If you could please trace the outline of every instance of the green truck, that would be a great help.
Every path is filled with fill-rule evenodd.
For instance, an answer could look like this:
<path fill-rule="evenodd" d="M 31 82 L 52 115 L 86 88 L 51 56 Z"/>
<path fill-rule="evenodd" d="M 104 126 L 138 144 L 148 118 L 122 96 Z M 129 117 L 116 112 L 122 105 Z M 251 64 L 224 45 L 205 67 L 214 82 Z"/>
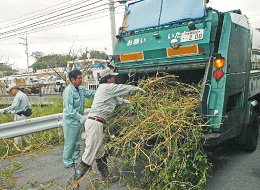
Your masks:
<path fill-rule="evenodd" d="M 128 77 L 130 73 L 139 76 L 161 72 L 172 73 L 179 77 L 182 81 L 196 85 L 202 81 L 199 110 L 201 115 L 206 116 L 208 122 L 210 126 L 204 136 L 205 143 L 204 147 L 214 147 L 224 142 L 228 141 L 235 142 L 242 145 L 249 151 L 254 151 L 257 145 L 259 118 L 259 108 L 258 103 L 260 95 L 260 71 L 252 69 L 251 55 L 252 53 L 252 32 L 247 17 L 242 14 L 240 10 L 235 10 L 227 12 L 220 12 L 209 7 L 206 7 L 207 1 L 203 0 L 138 0 L 140 1 L 131 2 L 126 5 L 125 13 L 123 23 L 119 30 L 111 64 L 114 67 L 115 71 L 120 73 L 122 80 Z"/>

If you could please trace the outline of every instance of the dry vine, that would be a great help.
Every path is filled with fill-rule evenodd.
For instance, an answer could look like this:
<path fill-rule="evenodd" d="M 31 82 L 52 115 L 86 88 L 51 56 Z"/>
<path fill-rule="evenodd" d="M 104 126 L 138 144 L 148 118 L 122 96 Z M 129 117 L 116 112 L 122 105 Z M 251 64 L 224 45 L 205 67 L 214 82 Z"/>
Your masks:
<path fill-rule="evenodd" d="M 206 181 L 207 173 L 210 167 L 210 163 L 208 163 L 206 155 L 203 150 L 201 141 L 201 137 L 203 133 L 203 121 L 198 115 L 198 105 L 199 89 L 189 85 L 179 82 L 173 75 L 168 75 L 163 77 L 153 78 L 139 82 L 139 86 L 143 88 L 146 92 L 144 95 L 137 93 L 133 95 L 129 95 L 125 98 L 132 102 L 131 104 L 120 108 L 116 110 L 114 115 L 107 127 L 107 147 L 110 148 L 111 155 L 115 158 L 120 158 L 121 166 L 121 173 L 126 178 L 133 188 L 148 189 L 203 189 Z M 143 166 L 142 177 L 138 176 L 135 170 L 137 165 Z M 135 108 L 131 110 L 131 105 Z"/>

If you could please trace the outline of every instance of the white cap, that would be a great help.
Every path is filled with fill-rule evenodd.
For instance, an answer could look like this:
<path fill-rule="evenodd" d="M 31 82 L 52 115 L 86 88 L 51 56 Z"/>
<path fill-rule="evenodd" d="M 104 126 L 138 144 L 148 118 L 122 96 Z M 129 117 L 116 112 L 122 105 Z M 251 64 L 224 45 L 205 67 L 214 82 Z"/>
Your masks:
<path fill-rule="evenodd" d="M 115 76 L 119 74 L 120 73 L 116 73 L 112 72 L 112 70 L 108 67 L 104 69 L 103 69 L 100 74 L 101 75 L 101 79 L 102 78 L 109 75 Z"/>

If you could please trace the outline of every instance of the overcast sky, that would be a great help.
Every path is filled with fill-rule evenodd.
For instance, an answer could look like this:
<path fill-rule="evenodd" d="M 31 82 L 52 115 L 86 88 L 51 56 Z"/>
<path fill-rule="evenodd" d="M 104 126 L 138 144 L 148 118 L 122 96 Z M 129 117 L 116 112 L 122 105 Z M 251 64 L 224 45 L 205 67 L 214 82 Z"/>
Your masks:
<path fill-rule="evenodd" d="M 97 6 L 96 9 L 101 14 L 99 14 L 85 18 L 83 22 L 78 22 L 81 20 L 74 20 L 76 24 L 28 34 L 28 48 L 29 54 L 36 51 L 42 52 L 46 54 L 56 53 L 61 54 L 67 54 L 71 49 L 76 50 L 85 50 L 87 47 L 89 51 L 93 49 L 106 52 L 108 54 L 112 54 L 111 34 L 109 13 L 108 9 L 103 10 Z M 57 8 L 83 1 L 81 0 L 36 0 L 0 0 L 0 27 L 6 25 L 11 22 L 18 22 L 28 18 L 39 16 L 50 10 L 50 7 Z M 253 0 L 249 1 L 245 0 L 210 0 L 209 6 L 221 11 L 225 11 L 237 9 L 241 9 L 242 13 L 248 17 L 253 28 L 260 28 L 260 5 L 259 0 Z M 26 38 L 24 35 L 0 40 L 0 62 L 7 62 L 15 65 L 16 67 L 23 68 L 27 68 L 27 61 L 25 51 L 25 47 L 22 43 L 26 42 L 18 37 Z M 123 10 L 124 6 L 116 2 L 116 30 L 121 26 Z M 102 5 L 109 2 L 109 0 L 100 1 L 100 3 L 95 5 Z M 30 59 L 28 64 L 33 65 L 34 60 Z M 98 2 L 98 0 L 85 0 L 90 2 Z M 104 8 L 109 8 L 107 4 Z"/>

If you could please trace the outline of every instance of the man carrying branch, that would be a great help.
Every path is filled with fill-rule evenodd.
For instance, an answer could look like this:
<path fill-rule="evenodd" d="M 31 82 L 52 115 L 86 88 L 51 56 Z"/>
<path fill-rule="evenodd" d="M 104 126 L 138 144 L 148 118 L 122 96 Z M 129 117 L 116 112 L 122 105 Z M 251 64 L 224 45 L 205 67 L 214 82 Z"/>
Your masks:
<path fill-rule="evenodd" d="M 116 105 L 121 104 L 126 104 L 131 102 L 119 97 L 128 93 L 132 91 L 136 91 L 138 90 L 144 93 L 146 92 L 138 87 L 130 85 L 119 84 L 115 84 L 115 77 L 119 73 L 115 73 L 110 70 L 110 68 L 106 68 L 101 71 L 101 77 L 100 84 L 96 92 L 93 103 L 92 105 L 85 124 L 86 138 L 85 142 L 86 146 L 85 151 L 80 162 L 76 167 L 74 174 L 70 177 L 68 181 L 68 185 L 78 188 L 78 182 L 81 177 L 90 169 L 95 159 L 98 166 L 97 167 L 101 174 L 103 179 L 109 181 L 113 181 L 113 178 L 110 176 L 107 164 L 107 159 L 105 155 L 105 150 L 103 144 L 103 126 L 109 119 L 112 115 Z"/>

